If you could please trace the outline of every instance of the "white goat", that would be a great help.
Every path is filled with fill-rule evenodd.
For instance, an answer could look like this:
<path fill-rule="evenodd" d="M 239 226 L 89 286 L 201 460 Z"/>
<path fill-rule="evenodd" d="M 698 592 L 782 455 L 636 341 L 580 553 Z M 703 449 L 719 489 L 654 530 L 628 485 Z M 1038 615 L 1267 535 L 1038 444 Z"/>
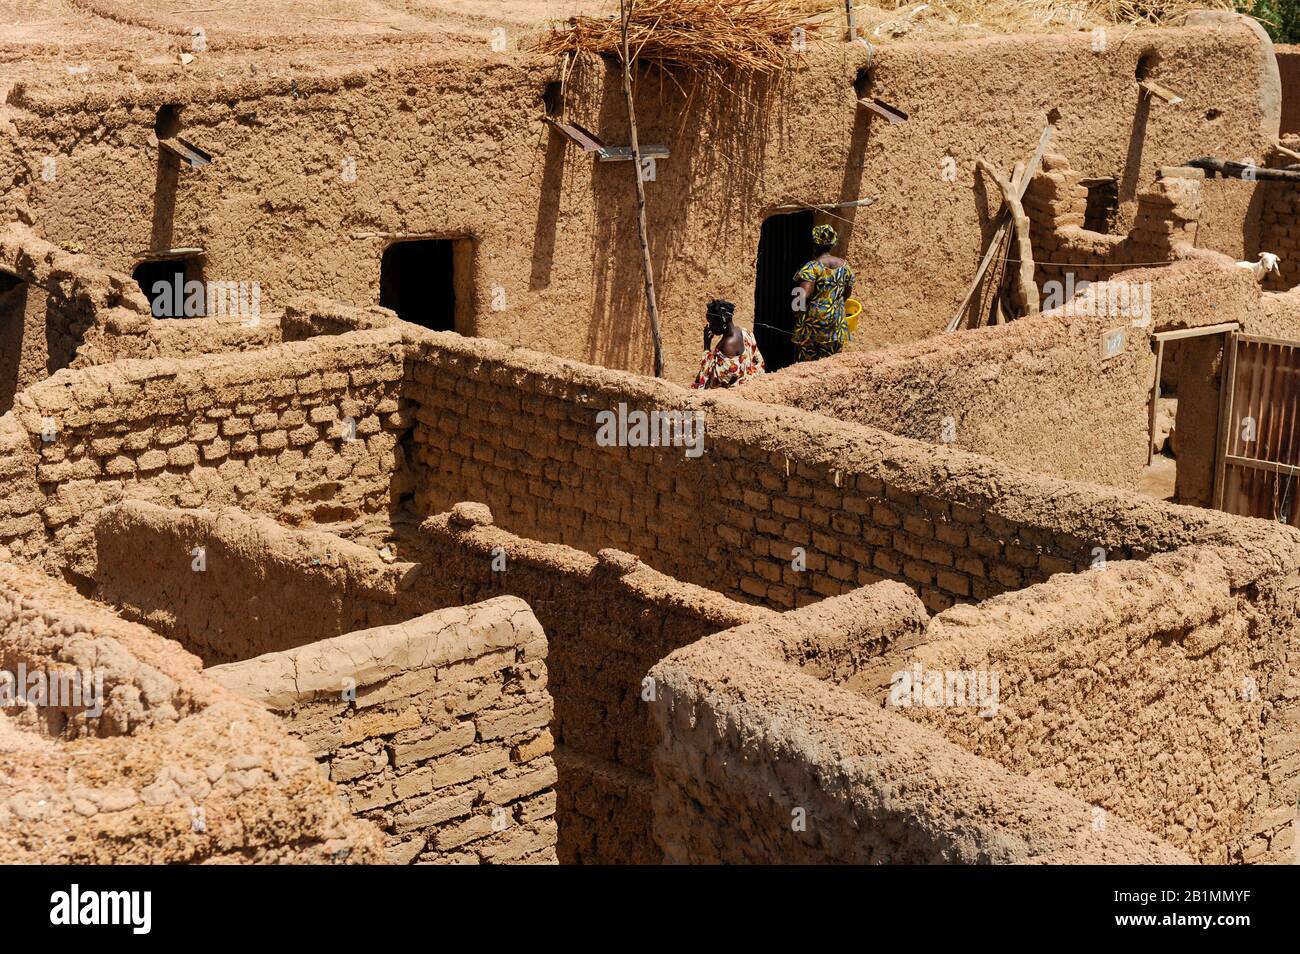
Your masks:
<path fill-rule="evenodd" d="M 1280 257 L 1272 252 L 1260 252 L 1258 262 L 1240 261 L 1236 263 L 1238 267 L 1252 271 L 1258 281 L 1262 281 L 1269 272 L 1280 275 L 1279 265 Z"/>

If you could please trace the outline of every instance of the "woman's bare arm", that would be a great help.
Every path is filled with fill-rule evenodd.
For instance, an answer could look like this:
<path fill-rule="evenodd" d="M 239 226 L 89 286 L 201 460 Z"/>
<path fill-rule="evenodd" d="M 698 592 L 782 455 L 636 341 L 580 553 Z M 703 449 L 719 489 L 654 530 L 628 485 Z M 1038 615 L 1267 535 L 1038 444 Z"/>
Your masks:
<path fill-rule="evenodd" d="M 809 299 L 813 293 L 814 285 L 813 281 L 803 281 L 798 287 L 802 294 L 795 300 L 792 306 L 792 310 L 801 313 L 806 313 Z"/>

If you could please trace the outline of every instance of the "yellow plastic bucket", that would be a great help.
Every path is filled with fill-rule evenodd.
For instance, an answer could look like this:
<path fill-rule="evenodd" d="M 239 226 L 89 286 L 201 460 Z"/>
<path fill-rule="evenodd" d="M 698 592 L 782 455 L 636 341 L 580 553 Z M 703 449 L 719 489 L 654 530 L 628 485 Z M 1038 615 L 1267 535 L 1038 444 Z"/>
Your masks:
<path fill-rule="evenodd" d="M 857 299 L 850 298 L 845 301 L 845 314 L 847 327 L 850 333 L 856 332 L 859 318 L 862 308 L 861 304 Z"/>

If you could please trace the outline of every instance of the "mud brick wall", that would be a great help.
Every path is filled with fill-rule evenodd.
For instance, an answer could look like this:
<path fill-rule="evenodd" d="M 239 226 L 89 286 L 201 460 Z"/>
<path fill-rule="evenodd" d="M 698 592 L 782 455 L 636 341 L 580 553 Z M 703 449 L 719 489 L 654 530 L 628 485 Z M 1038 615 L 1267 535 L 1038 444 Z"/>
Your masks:
<path fill-rule="evenodd" d="M 281 342 L 280 315 L 268 309 L 256 316 L 153 320 L 150 303 L 129 274 L 107 270 L 87 256 L 70 253 L 42 239 L 24 224 L 11 224 L 0 231 L 0 271 L 27 284 L 27 291 L 0 297 L 0 311 L 11 312 L 26 302 L 28 330 L 8 312 L 0 320 L 0 338 L 21 342 L 24 368 L 20 389 L 64 367 L 89 367 L 126 359 L 181 358 L 200 355 L 253 350 Z M 3 398 L 10 371 L 0 358 L 0 413 L 10 408 Z"/>
<path fill-rule="evenodd" d="M 68 365 L 87 326 L 63 308 L 41 287 L 24 282 L 0 272 L 0 414 L 10 409 L 18 392 L 48 376 L 52 372 Z"/>
<path fill-rule="evenodd" d="M 1128 288 L 1150 286 L 1150 322 L 1136 327 L 1129 316 L 1106 315 L 1111 297 L 1103 283 L 1092 288 L 1094 306 L 1080 300 L 1072 306 L 999 326 L 988 326 L 865 354 L 843 354 L 816 363 L 796 365 L 745 383 L 736 393 L 753 400 L 796 407 L 934 444 L 945 443 L 1040 473 L 1133 490 L 1147 461 L 1148 401 L 1154 367 L 1150 331 L 1239 320 L 1245 328 L 1263 311 L 1258 283 L 1248 272 L 1209 261 L 1182 261 L 1164 267 L 1126 271 L 1116 278 Z M 1125 330 L 1125 344 L 1117 355 L 1103 357 L 1101 339 L 1117 328 Z M 1162 380 L 1168 388 L 1171 359 L 1183 343 L 1167 346 Z M 1212 386 L 1196 400 L 1217 400 L 1217 389 Z M 1199 430 L 1192 427 L 1186 436 L 1189 455 Z M 1207 369 L 1198 366 L 1191 382 L 1202 384 Z M 1223 338 L 1211 336 L 1207 347 L 1221 347 Z M 1214 427 L 1200 428 L 1213 444 Z M 1218 420 L 1216 409 L 1205 420 Z"/>
<path fill-rule="evenodd" d="M 107 507 L 95 522 L 95 598 L 116 606 L 120 613 L 176 640 L 211 665 L 238 661 L 370 627 L 400 622 L 436 606 L 400 599 L 399 583 L 414 567 L 409 563 L 384 563 L 374 550 L 322 531 L 286 529 L 268 518 L 252 516 L 238 509 L 192 510 L 165 508 L 136 499 Z M 192 554 L 197 547 L 204 550 L 204 570 L 195 572 Z"/>
<path fill-rule="evenodd" d="M 1295 663 L 1300 657 L 1300 636 L 1293 623 L 1300 611 L 1300 578 L 1293 576 L 1260 580 L 1253 591 L 1262 611 L 1282 632 L 1259 649 L 1261 677 L 1257 687 L 1262 704 L 1262 763 L 1261 785 L 1249 807 L 1243 830 L 1241 861 L 1295 864 L 1297 850 L 1297 813 L 1300 802 L 1300 670 Z"/>
<path fill-rule="evenodd" d="M 131 362 L 62 373 L 25 391 L 11 415 L 0 419 L 0 443 L 12 451 L 4 465 L 16 501 L 0 525 L 0 543 L 10 543 L 14 551 L 88 575 L 93 572 L 92 527 L 84 518 L 121 499 L 138 498 L 181 507 L 232 506 L 272 515 L 286 522 L 351 520 L 369 514 L 386 514 L 394 505 L 404 471 L 399 441 L 408 424 L 398 399 L 403 353 L 393 334 L 379 331 L 290 344 L 255 352 L 186 359 Z M 343 419 L 355 420 L 355 441 Z M 52 425 L 54 440 L 42 439 L 47 425 Z"/>
<path fill-rule="evenodd" d="M 1044 157 L 1042 170 L 1031 180 L 1024 197 L 1024 208 L 1030 220 L 1036 279 L 1040 291 L 1049 280 L 1066 284 L 1068 275 L 1075 281 L 1101 282 L 1115 279 L 1118 268 L 1176 261 L 1197 244 L 1206 201 L 1203 187 L 1204 171 L 1188 167 L 1161 168 L 1160 177 L 1137 193 L 1135 200 L 1124 212 L 1131 217 L 1120 222 L 1124 232 L 1102 233 L 1084 227 L 1088 193 L 1082 182 L 1084 175 L 1063 155 L 1050 153 Z M 1216 199 L 1226 192 L 1248 197 L 1251 183 L 1225 181 L 1211 185 Z"/>
<path fill-rule="evenodd" d="M 547 686 L 547 638 L 527 605 L 516 598 L 502 597 L 479 604 L 432 613 L 401 624 L 362 631 L 208 670 L 213 679 L 279 713 L 288 731 L 304 741 L 344 793 L 354 815 L 374 822 L 384 832 L 386 856 L 391 863 L 556 863 L 556 772 L 549 729 L 552 705 Z"/>
<path fill-rule="evenodd" d="M 860 695 L 820 678 L 840 668 L 834 657 L 886 651 L 915 624 L 917 613 L 888 583 L 765 621 L 726 631 L 673 653 L 651 671 L 664 692 L 653 710 L 662 735 L 655 753 L 655 833 L 670 863 L 1190 863 L 1190 857 L 1121 819 L 1096 832 L 1090 805 L 1051 786 L 1013 774 L 996 763 L 960 749 L 931 730 L 879 708 Z M 809 631 L 821 633 L 820 653 L 800 652 Z M 884 603 L 865 625 L 863 604 Z"/>
<path fill-rule="evenodd" d="M 737 392 L 752 400 L 794 406 L 934 444 L 945 443 L 1042 473 L 1133 489 L 1147 460 L 1147 401 L 1154 364 L 1147 328 L 1131 327 L 1127 318 L 1066 315 L 1058 311 L 867 354 L 843 355 L 815 365 L 796 365 L 746 384 Z M 1105 358 L 1100 347 L 1104 335 L 1117 327 L 1127 328 L 1125 343 L 1117 354 Z"/>
<path fill-rule="evenodd" d="M 363 308 L 347 305 L 332 299 L 308 294 L 295 296 L 286 303 L 280 322 L 284 341 L 301 340 L 322 335 L 334 335 L 363 330 L 394 326 L 398 321 L 396 313 L 389 309 L 377 306 Z"/>
<path fill-rule="evenodd" d="M 933 618 L 918 648 L 894 656 L 886 667 L 897 673 L 919 664 L 923 673 L 997 673 L 998 704 L 995 714 L 962 705 L 900 705 L 890 708 L 943 734 L 951 741 L 1020 775 L 1041 780 L 1133 823 L 1207 863 L 1239 862 L 1266 815 L 1272 795 L 1263 775 L 1268 700 L 1279 699 L 1278 678 L 1285 676 L 1268 657 L 1296 641 L 1294 616 L 1253 592 L 1261 573 L 1234 550 L 1189 548 L 1141 562 L 1114 562 L 1101 571 L 1060 578 L 974 606 L 955 607 Z M 890 707 L 887 690 L 873 696 Z M 1294 812 L 1294 787 L 1284 803 Z"/>
<path fill-rule="evenodd" d="M 474 286 L 469 333 L 649 374 L 651 350 L 639 283 L 624 268 L 638 253 L 637 228 L 625 214 L 634 187 L 618 165 L 603 164 L 576 176 L 566 139 L 539 126 L 538 102 L 555 69 L 549 57 L 498 56 L 481 41 L 450 49 L 436 31 L 430 39 L 404 35 L 393 45 L 374 35 L 330 38 L 344 53 L 288 75 L 230 69 L 222 78 L 178 77 L 169 69 L 98 73 L 71 87 L 59 62 L 21 68 L 7 116 L 15 131 L 0 145 L 0 167 L 7 171 L 0 209 L 36 219 L 55 241 L 75 240 L 113 267 L 126 270 L 150 229 L 152 208 L 140 195 L 157 176 L 158 156 L 147 140 L 159 105 L 183 102 L 186 134 L 212 145 L 237 176 L 178 176 L 173 241 L 205 248 L 205 268 L 212 276 L 261 280 L 268 301 L 302 288 L 349 301 L 376 301 L 384 232 L 474 237 Z M 1153 29 L 1097 55 L 1087 32 L 880 45 L 811 44 L 797 83 L 689 90 L 649 82 L 636 91 L 639 128 L 646 143 L 671 143 L 680 161 L 660 163 L 648 227 L 675 240 L 655 251 L 669 379 L 688 384 L 698 367 L 702 289 L 737 302 L 740 323 L 748 324 L 763 213 L 795 196 L 816 204 L 856 196 L 880 197 L 853 229 L 838 219 L 847 257 L 871 283 L 873 305 L 885 320 L 864 323 L 851 347 L 868 348 L 937 334 L 965 292 L 971 263 L 977 260 L 999 197 L 991 187 L 976 192 L 975 158 L 984 156 L 1004 170 L 1032 153 L 1051 104 L 1067 111 L 1055 138 L 1093 175 L 1127 171 L 1142 186 L 1155 166 L 1213 152 L 1240 157 L 1259 152 L 1278 113 L 1271 49 L 1241 24 Z M 572 70 L 565 88 L 569 114 L 613 141 L 628 141 L 622 89 L 617 74 L 594 62 Z M 1246 189 L 1223 195 L 1202 228 L 1201 243 L 1236 255 L 1253 214 Z M 887 137 L 857 109 L 853 74 L 869 66 L 875 91 L 910 109 L 907 134 Z M 339 117 L 351 117 L 349 135 L 369 143 L 356 188 L 321 188 L 321 170 L 335 169 Z M 1148 49 L 1161 53 L 1159 80 L 1188 98 L 1182 110 L 1142 107 L 1133 75 Z M 211 47 L 267 42 L 231 20 L 228 29 L 209 23 Z M 970 90 L 985 90 L 1005 108 L 996 121 L 968 104 Z M 38 156 L 59 156 L 58 186 L 39 181 Z M 935 171 L 946 151 L 957 162 L 957 181 L 944 184 Z M 289 144 L 311 143 L 305 161 L 285 160 Z M 493 309 L 494 287 L 505 292 L 506 309 Z M 1222 114 L 1214 123 L 1200 118 L 1210 104 Z M 370 238 L 350 239 L 354 229 L 376 230 Z M 817 124 L 791 121 L 817 113 Z"/>
<path fill-rule="evenodd" d="M 60 295 L 57 287 L 52 291 L 3 271 L 3 259 L 0 257 L 0 414 L 9 410 L 17 393 L 42 380 L 57 370 L 70 366 L 93 319 L 86 309 Z"/>
<path fill-rule="evenodd" d="M 0 232 L 0 329 L 0 414 L 10 409 L 14 394 L 58 370 L 81 363 L 97 363 L 91 355 L 98 342 L 143 334 L 149 328 L 148 304 L 128 276 L 107 271 L 86 256 L 71 253 L 43 239 L 23 223 L 9 223 Z M 14 281 L 21 284 L 6 290 Z"/>
<path fill-rule="evenodd" d="M 1266 292 L 1260 295 L 1260 310 L 1251 323 L 1243 328 L 1249 333 L 1278 338 L 1293 340 L 1300 339 L 1300 290 L 1291 289 L 1285 292 Z"/>
<path fill-rule="evenodd" d="M 1264 525 L 1043 476 L 944 446 L 932 446 L 795 409 L 769 407 L 731 393 L 702 396 L 668 384 L 583 366 L 488 342 L 411 329 L 405 393 L 415 419 L 410 452 L 418 510 L 434 514 L 467 497 L 483 500 L 505 530 L 593 551 L 609 546 L 632 552 L 663 573 L 740 599 L 784 610 L 887 578 L 909 583 L 932 610 L 983 598 L 1091 565 L 1102 550 L 1109 560 L 1144 555 L 1196 542 L 1241 546 L 1293 561 L 1300 538 L 1292 528 Z M 704 454 L 692 460 L 681 447 L 598 447 L 597 413 L 620 405 L 635 409 L 683 408 L 701 413 L 705 421 Z M 805 571 L 794 569 L 795 547 L 804 548 Z"/>
<path fill-rule="evenodd" d="M 385 564 L 374 551 L 320 530 L 282 528 L 271 520 L 230 509 L 215 511 L 166 509 L 143 501 L 128 501 L 106 509 L 95 526 L 98 555 L 95 596 L 182 643 L 210 663 L 223 663 L 299 646 L 366 627 L 398 623 L 433 610 L 464 605 L 507 594 L 525 599 L 548 633 L 550 684 L 556 702 L 550 728 L 556 741 L 559 855 L 565 863 L 654 863 L 662 858 L 652 836 L 650 755 L 655 739 L 644 681 L 650 668 L 669 652 L 724 629 L 775 614 L 666 577 L 627 554 L 607 549 L 596 556 L 564 546 L 527 540 L 495 527 L 488 508 L 467 502 L 431 519 L 399 542 L 399 561 Z M 191 572 L 189 552 L 197 545 L 206 547 L 207 571 Z"/>
<path fill-rule="evenodd" d="M 1121 234 L 1100 233 L 1084 227 L 1088 193 L 1081 181 L 1083 174 L 1074 169 L 1066 156 L 1049 152 L 1044 156 L 1041 169 L 1025 190 L 1023 205 L 1031 224 L 1031 238 L 1035 267 L 1035 280 L 1041 290 L 1047 281 L 1063 281 L 1067 272 L 1074 272 L 1075 280 L 1100 281 L 1111 277 L 1102 266 L 1118 255 L 1125 236 Z"/>
<path fill-rule="evenodd" d="M 130 359 L 185 358 L 214 354 L 251 351 L 281 343 L 282 339 L 279 315 L 263 315 L 254 325 L 249 318 L 192 318 L 144 319 L 126 330 L 112 330 L 93 326 L 69 367 L 84 368 Z"/>
<path fill-rule="evenodd" d="M 651 832 L 651 754 L 656 737 L 650 712 L 655 688 L 645 682 L 651 667 L 671 651 L 741 623 L 774 616 L 773 611 L 738 603 L 703 588 L 684 584 L 653 570 L 626 553 L 603 549 L 596 557 L 567 547 L 534 543 L 492 526 L 492 513 L 482 505 L 459 504 L 451 512 L 425 521 L 418 569 L 405 578 L 403 588 L 425 603 L 457 606 L 507 592 L 525 600 L 541 622 L 550 644 L 549 668 L 556 713 L 551 727 L 557 744 L 560 856 L 564 863 L 657 863 L 662 857 Z M 504 557 L 504 571 L 492 569 L 498 554 Z"/>
<path fill-rule="evenodd" d="M 121 354 L 120 358 L 184 358 L 207 354 L 250 351 L 281 343 L 280 318 L 275 315 L 262 315 L 255 320 L 251 318 L 187 318 L 154 320 L 140 353 Z"/>
<path fill-rule="evenodd" d="M 379 834 L 370 824 L 354 819 L 340 803 L 335 786 L 319 773 L 305 745 L 289 736 L 272 715 L 202 676 L 198 660 L 174 643 L 78 595 L 71 587 L 28 568 L 0 562 L 0 665 L 10 672 L 22 661 L 30 671 L 97 671 L 103 676 L 103 713 L 9 706 L 0 720 L 0 770 L 6 782 L 0 794 L 0 833 L 8 847 L 10 861 L 21 864 L 376 863 L 383 859 Z"/>
<path fill-rule="evenodd" d="M 1287 290 L 1300 284 L 1300 183 L 1264 180 L 1256 185 L 1262 195 L 1260 250 L 1277 254 L 1280 258 L 1278 275 L 1270 274 L 1265 278 L 1264 287 L 1274 290 Z M 1300 146 L 1300 137 L 1292 137 L 1287 143 L 1292 150 Z"/>

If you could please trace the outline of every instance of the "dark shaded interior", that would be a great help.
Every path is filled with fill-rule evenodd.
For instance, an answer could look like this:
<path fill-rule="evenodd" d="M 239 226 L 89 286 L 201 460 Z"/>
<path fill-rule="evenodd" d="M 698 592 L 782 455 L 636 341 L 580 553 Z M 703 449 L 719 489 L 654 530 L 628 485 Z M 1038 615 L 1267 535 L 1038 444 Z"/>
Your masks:
<path fill-rule="evenodd" d="M 202 281 L 199 265 L 195 259 L 182 257 L 144 261 L 138 264 L 132 272 L 132 277 L 150 303 L 152 315 L 156 318 L 173 318 L 198 317 L 206 313 L 206 294 L 199 295 L 192 304 L 198 304 L 197 314 L 187 314 L 185 309 L 188 281 Z"/>
<path fill-rule="evenodd" d="M 811 234 L 816 215 L 810 210 L 791 213 L 771 216 L 762 224 L 757 263 L 754 308 L 754 333 L 768 371 L 775 371 L 794 363 L 794 351 L 791 341 L 796 315 L 792 308 L 796 272 L 814 256 Z"/>
<path fill-rule="evenodd" d="M 415 240 L 396 243 L 385 250 L 381 262 L 380 295 L 379 304 L 396 312 L 400 318 L 433 330 L 456 331 L 456 298 L 454 256 L 454 240 L 434 240 Z"/>

